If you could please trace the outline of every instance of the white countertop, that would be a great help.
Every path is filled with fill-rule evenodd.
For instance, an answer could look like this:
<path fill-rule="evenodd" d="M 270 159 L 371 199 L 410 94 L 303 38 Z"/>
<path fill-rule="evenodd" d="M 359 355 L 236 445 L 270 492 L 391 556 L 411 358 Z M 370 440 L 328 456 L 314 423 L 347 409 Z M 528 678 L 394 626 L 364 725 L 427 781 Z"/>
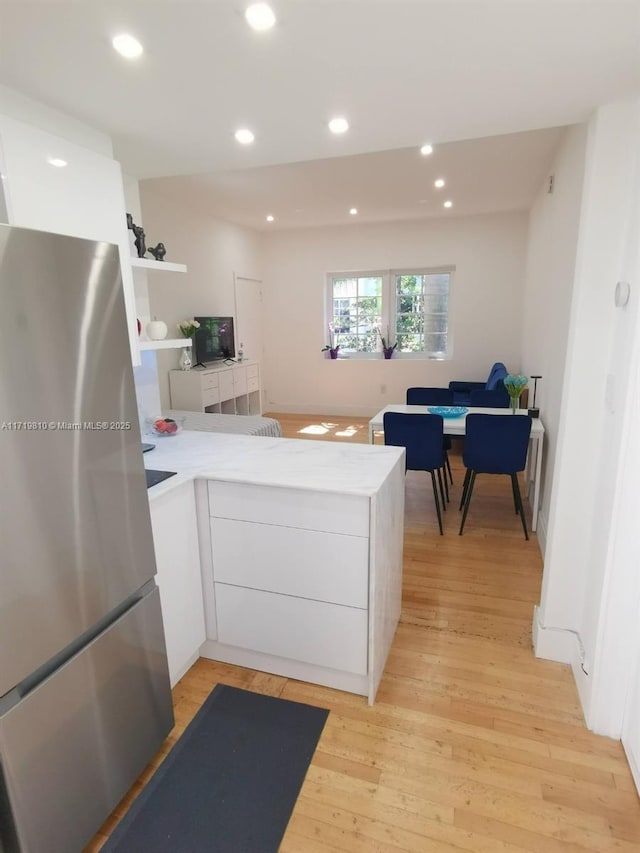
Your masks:
<path fill-rule="evenodd" d="M 156 444 L 156 448 L 143 454 L 145 468 L 178 472 L 172 477 L 147 490 L 151 502 L 189 480 L 197 478 L 367 496 L 375 494 L 405 450 L 395 447 L 238 435 L 182 430 L 178 435 L 167 437 L 144 436 L 142 440 Z"/>

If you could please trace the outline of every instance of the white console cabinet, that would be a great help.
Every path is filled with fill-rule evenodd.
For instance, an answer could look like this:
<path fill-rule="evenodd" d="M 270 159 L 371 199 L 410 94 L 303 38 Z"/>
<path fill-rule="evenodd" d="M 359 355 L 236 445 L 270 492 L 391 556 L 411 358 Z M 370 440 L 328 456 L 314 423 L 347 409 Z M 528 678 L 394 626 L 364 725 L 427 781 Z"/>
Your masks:
<path fill-rule="evenodd" d="M 243 361 L 242 363 L 230 364 L 204 368 L 193 368 L 189 371 L 173 370 L 169 372 L 171 408 L 177 410 L 228 414 L 251 415 L 262 415 L 260 369 L 257 361 Z"/>

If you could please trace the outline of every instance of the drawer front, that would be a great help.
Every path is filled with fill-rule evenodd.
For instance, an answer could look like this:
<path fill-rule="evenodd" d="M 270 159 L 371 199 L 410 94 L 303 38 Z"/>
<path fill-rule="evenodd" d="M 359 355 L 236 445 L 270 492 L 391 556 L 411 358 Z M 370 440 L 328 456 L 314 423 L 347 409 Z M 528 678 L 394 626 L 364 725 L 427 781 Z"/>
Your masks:
<path fill-rule="evenodd" d="M 343 671 L 365 675 L 367 671 L 367 611 L 299 598 L 216 583 L 215 588 L 218 640 L 226 644 Z"/>
<path fill-rule="evenodd" d="M 255 378 L 256 380 L 259 376 L 259 368 L 257 364 L 252 365 L 248 365 L 246 368 L 247 374 L 247 378 L 250 379 Z"/>
<path fill-rule="evenodd" d="M 213 388 L 218 389 L 219 385 L 219 379 L 217 374 L 214 373 L 210 374 L 204 374 L 202 378 L 202 389 L 211 389 Z"/>
<path fill-rule="evenodd" d="M 234 368 L 234 392 L 236 396 L 247 393 L 247 378 L 246 373 L 243 368 L 242 373 L 238 374 Z"/>
<path fill-rule="evenodd" d="M 235 396 L 234 391 L 233 378 L 232 371 L 230 370 L 219 373 L 219 383 L 220 401 L 231 399 Z"/>
<path fill-rule="evenodd" d="M 259 379 L 256 377 L 252 377 L 247 379 L 247 391 L 250 392 L 259 390 L 260 385 L 259 384 Z"/>
<path fill-rule="evenodd" d="M 208 481 L 210 515 L 217 517 L 350 535 L 369 538 L 369 499 L 363 496 L 319 492 L 304 490 Z"/>
<path fill-rule="evenodd" d="M 202 395 L 203 406 L 207 406 L 215 404 L 219 402 L 220 396 L 218 388 L 212 388 L 203 390 Z"/>
<path fill-rule="evenodd" d="M 211 522 L 211 534 L 214 577 L 215 581 L 359 608 L 368 608 L 368 540 L 365 538 L 293 528 L 214 518 Z"/>

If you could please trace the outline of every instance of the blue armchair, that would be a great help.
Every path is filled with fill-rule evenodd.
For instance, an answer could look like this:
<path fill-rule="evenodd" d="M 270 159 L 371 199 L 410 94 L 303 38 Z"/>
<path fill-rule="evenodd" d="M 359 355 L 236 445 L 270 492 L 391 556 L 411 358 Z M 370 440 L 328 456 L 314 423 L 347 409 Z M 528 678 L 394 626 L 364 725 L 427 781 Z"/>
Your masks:
<path fill-rule="evenodd" d="M 472 390 L 504 390 L 503 380 L 508 375 L 508 371 L 505 365 L 500 362 L 496 362 L 492 367 L 486 382 L 472 381 L 451 381 L 448 387 L 453 393 L 453 397 L 454 405 L 463 406 L 469 406 L 471 401 L 470 396 Z"/>

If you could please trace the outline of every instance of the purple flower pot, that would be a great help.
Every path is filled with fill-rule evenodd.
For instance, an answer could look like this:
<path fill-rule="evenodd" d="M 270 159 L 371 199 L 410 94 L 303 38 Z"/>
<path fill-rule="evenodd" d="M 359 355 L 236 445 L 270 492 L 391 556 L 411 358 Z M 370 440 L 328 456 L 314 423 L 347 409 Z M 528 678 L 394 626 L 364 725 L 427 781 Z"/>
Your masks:
<path fill-rule="evenodd" d="M 330 358 L 333 359 L 337 359 L 339 350 L 337 348 L 335 349 L 331 349 L 329 350 Z"/>
<path fill-rule="evenodd" d="M 390 347 L 388 348 L 384 348 L 383 350 L 384 358 L 387 359 L 391 359 L 393 355 L 394 350 L 395 349 Z"/>

